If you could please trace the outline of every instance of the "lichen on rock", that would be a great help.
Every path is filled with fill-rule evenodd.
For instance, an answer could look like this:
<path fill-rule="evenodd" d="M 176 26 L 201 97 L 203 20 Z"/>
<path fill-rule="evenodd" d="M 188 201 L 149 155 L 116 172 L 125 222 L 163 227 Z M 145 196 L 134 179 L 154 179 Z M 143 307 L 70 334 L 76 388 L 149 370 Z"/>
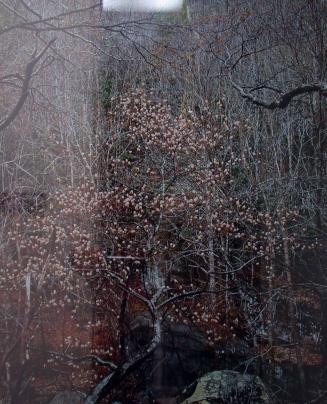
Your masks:
<path fill-rule="evenodd" d="M 262 381 L 259 377 L 253 375 L 243 374 L 235 371 L 225 370 L 208 373 L 199 379 L 197 383 L 196 388 L 192 396 L 181 403 L 184 404 L 193 404 L 197 403 L 206 404 L 235 404 L 239 403 L 258 404 L 266 404 L 271 403 L 267 389 Z"/>

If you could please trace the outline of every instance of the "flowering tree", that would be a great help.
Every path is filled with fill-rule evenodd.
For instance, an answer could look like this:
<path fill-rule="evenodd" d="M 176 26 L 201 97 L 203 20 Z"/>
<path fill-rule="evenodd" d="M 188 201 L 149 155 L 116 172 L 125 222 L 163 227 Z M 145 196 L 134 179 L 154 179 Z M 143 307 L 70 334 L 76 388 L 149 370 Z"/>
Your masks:
<path fill-rule="evenodd" d="M 255 59 L 266 52 L 264 48 L 250 48 L 258 40 L 253 12 L 226 1 L 226 14 L 197 19 L 192 10 L 180 18 L 191 18 L 189 25 L 147 22 L 142 18 L 129 23 L 111 20 L 109 24 L 92 24 L 88 14 L 97 7 L 92 2 L 67 12 L 62 10 L 67 4 L 62 1 L 42 15 L 36 3 L 19 1 L 13 10 L 5 8 L 17 18 L 2 36 L 28 29 L 32 40 L 37 38 L 38 52 L 29 47 L 31 58 L 22 59 L 21 72 L 31 62 L 33 70 L 21 103 L 18 91 L 6 96 L 3 115 L 10 117 L 2 141 L 4 156 L 10 150 L 3 163 L 1 207 L 1 316 L 0 368 L 2 375 L 0 393 L 10 402 L 34 402 L 39 391 L 47 397 L 64 388 L 84 391 L 87 404 L 112 399 L 121 392 L 126 400 L 133 402 L 133 379 L 149 358 L 155 359 L 167 329 L 174 324 L 182 324 L 203 334 L 208 348 L 223 362 L 227 346 L 245 344 L 250 348 L 239 368 L 246 371 L 259 357 L 278 365 L 286 360 L 297 366 L 304 382 L 304 365 L 321 363 L 319 325 L 300 317 L 310 309 L 320 311 L 319 300 L 298 269 L 300 257 L 313 253 L 319 244 L 312 226 L 314 206 L 309 173 L 311 161 L 307 122 L 292 110 L 288 117 L 255 109 L 252 104 L 277 111 L 284 102 L 291 108 L 301 94 L 325 94 L 321 86 L 283 94 L 275 101 L 264 101 L 269 87 L 244 87 L 254 71 L 260 73 L 264 60 Z M 108 77 L 92 82 L 92 68 L 76 76 L 63 74 L 71 63 L 82 67 L 97 49 L 97 43 L 90 39 L 88 29 L 109 30 L 112 49 Z M 25 80 L 19 75 L 2 78 L 3 90 Z M 140 82 L 147 82 L 147 90 L 137 90 L 113 97 Z M 53 86 L 45 86 L 46 72 L 55 77 Z M 322 151 L 314 161 L 322 176 Z M 4 68 L 9 69 L 16 59 L 7 58 Z M 298 145 L 294 140 L 297 127 L 301 127 Z M 322 136 L 324 127 L 319 124 L 317 134 Z M 271 74 L 268 61 L 263 74 Z M 146 328 L 145 338 L 137 337 Z"/>
<path fill-rule="evenodd" d="M 99 175 L 97 187 L 87 184 L 51 196 L 40 211 L 12 217 L 8 228 L 9 240 L 4 248 L 2 290 L 8 303 L 7 315 L 1 319 L 8 332 L 2 346 L 3 366 L 7 373 L 6 389 L 16 398 L 34 385 L 33 364 L 39 361 L 54 370 L 64 366 L 72 367 L 71 377 L 80 380 L 75 387 L 90 388 L 86 403 L 98 402 L 110 393 L 148 358 L 160 345 L 163 330 L 168 324 L 179 323 L 196 326 L 205 333 L 209 346 L 229 340 L 258 337 L 256 329 L 271 322 L 269 309 L 258 321 L 258 315 L 272 298 L 274 282 L 271 273 L 271 257 L 280 253 L 285 242 L 296 249 L 303 244 L 294 233 L 297 213 L 278 210 L 274 216 L 269 212 L 256 210 L 251 204 L 252 196 L 244 193 L 244 174 L 247 170 L 239 148 L 240 122 L 230 123 L 221 115 L 213 115 L 206 109 L 201 116 L 174 116 L 166 104 L 155 100 L 155 95 L 140 90 L 114 100 L 107 120 L 110 130 L 98 162 Z M 148 342 L 133 350 L 129 343 L 140 317 L 145 318 L 150 335 Z M 270 289 L 260 297 L 256 291 L 263 279 L 269 279 Z M 256 303 L 249 306 L 247 295 L 255 295 Z M 52 385 L 54 389 L 64 381 L 60 378 Z M 46 319 L 61 317 L 52 324 Z"/>

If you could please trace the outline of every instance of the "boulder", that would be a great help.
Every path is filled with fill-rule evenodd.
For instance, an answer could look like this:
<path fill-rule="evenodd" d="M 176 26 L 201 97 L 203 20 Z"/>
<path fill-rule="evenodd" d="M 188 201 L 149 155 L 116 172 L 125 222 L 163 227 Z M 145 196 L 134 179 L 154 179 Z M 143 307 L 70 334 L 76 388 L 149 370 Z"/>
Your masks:
<path fill-rule="evenodd" d="M 199 379 L 198 379 L 195 390 L 192 396 L 182 402 L 182 404 L 191 404 L 195 403 L 208 404 L 237 404 L 241 403 L 254 404 L 266 404 L 271 403 L 267 390 L 261 379 L 254 375 L 243 374 L 235 371 L 225 370 L 208 373 Z"/>
<path fill-rule="evenodd" d="M 83 402 L 83 398 L 82 394 L 76 392 L 68 391 L 62 391 L 64 392 L 59 392 L 51 401 L 49 404 L 82 404 Z"/>
<path fill-rule="evenodd" d="M 183 390 L 188 385 L 201 375 L 215 368 L 215 361 L 214 350 L 209 346 L 205 337 L 198 329 L 182 324 L 170 323 L 164 325 L 161 338 L 161 343 L 156 350 L 151 358 L 147 372 L 147 386 L 153 397 L 157 401 L 162 398 L 172 398 L 178 396 Z"/>
<path fill-rule="evenodd" d="M 149 358 L 143 367 L 141 389 L 140 394 L 144 394 L 152 400 L 158 402 L 161 400 L 175 400 L 186 387 L 201 375 L 216 368 L 215 356 L 215 352 L 213 347 L 209 345 L 205 336 L 198 328 L 179 323 L 163 322 L 162 327 L 161 342 L 157 348 Z M 137 316 L 130 324 L 131 331 L 128 336 L 127 343 L 127 349 L 129 353 L 133 355 L 137 354 L 143 346 L 147 344 L 151 338 L 153 332 L 152 327 L 152 321 L 145 313 Z M 138 403 L 147 403 L 146 399 L 138 398 Z"/>

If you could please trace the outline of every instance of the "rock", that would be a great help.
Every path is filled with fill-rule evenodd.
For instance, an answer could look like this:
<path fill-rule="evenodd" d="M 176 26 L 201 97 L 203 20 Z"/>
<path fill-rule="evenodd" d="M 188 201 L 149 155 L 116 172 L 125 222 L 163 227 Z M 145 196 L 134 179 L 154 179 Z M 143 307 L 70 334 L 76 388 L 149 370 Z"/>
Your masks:
<path fill-rule="evenodd" d="M 209 372 L 198 380 L 195 390 L 192 396 L 182 402 L 182 404 L 190 404 L 194 403 L 209 404 L 237 404 L 241 403 L 254 404 L 267 404 L 271 402 L 266 388 L 261 379 L 257 376 L 244 374 L 234 371 L 226 370 Z"/>
<path fill-rule="evenodd" d="M 142 381 L 142 389 L 141 393 L 145 391 L 152 401 L 164 400 L 174 402 L 186 386 L 187 386 L 201 375 L 215 368 L 215 355 L 214 348 L 209 346 L 205 335 L 198 328 L 179 323 L 163 322 L 162 327 L 161 342 L 157 348 L 148 359 L 143 368 Z M 130 332 L 126 341 L 127 351 L 132 355 L 137 354 L 151 339 L 153 333 L 152 324 L 152 320 L 147 313 L 140 313 L 130 323 Z M 142 399 L 137 400 L 138 403 L 147 402 Z"/>
<path fill-rule="evenodd" d="M 150 366 L 147 370 L 147 386 L 156 401 L 163 398 L 167 399 L 179 396 L 183 389 L 204 373 L 214 369 L 214 350 L 208 346 L 207 341 L 203 334 L 195 328 L 182 324 L 170 323 L 164 325 L 161 339 L 161 343 L 154 353 L 151 359 Z"/>
<path fill-rule="evenodd" d="M 82 394 L 76 392 L 68 391 L 63 391 L 65 392 L 60 392 L 53 398 L 49 404 L 82 404 L 83 402 L 83 398 Z"/>

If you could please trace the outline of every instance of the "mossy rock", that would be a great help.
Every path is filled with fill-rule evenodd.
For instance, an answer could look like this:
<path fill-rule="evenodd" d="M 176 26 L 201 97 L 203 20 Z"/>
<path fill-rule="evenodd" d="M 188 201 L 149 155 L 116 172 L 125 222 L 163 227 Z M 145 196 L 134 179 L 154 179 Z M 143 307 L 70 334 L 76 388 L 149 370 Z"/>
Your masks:
<path fill-rule="evenodd" d="M 225 370 L 211 372 L 205 375 L 198 380 L 195 391 L 192 396 L 181 403 L 184 404 L 193 404 L 197 403 L 206 404 L 237 404 L 241 403 L 254 404 L 266 404 L 271 403 L 266 387 L 259 377 L 253 375 L 243 374 L 235 371 Z"/>

